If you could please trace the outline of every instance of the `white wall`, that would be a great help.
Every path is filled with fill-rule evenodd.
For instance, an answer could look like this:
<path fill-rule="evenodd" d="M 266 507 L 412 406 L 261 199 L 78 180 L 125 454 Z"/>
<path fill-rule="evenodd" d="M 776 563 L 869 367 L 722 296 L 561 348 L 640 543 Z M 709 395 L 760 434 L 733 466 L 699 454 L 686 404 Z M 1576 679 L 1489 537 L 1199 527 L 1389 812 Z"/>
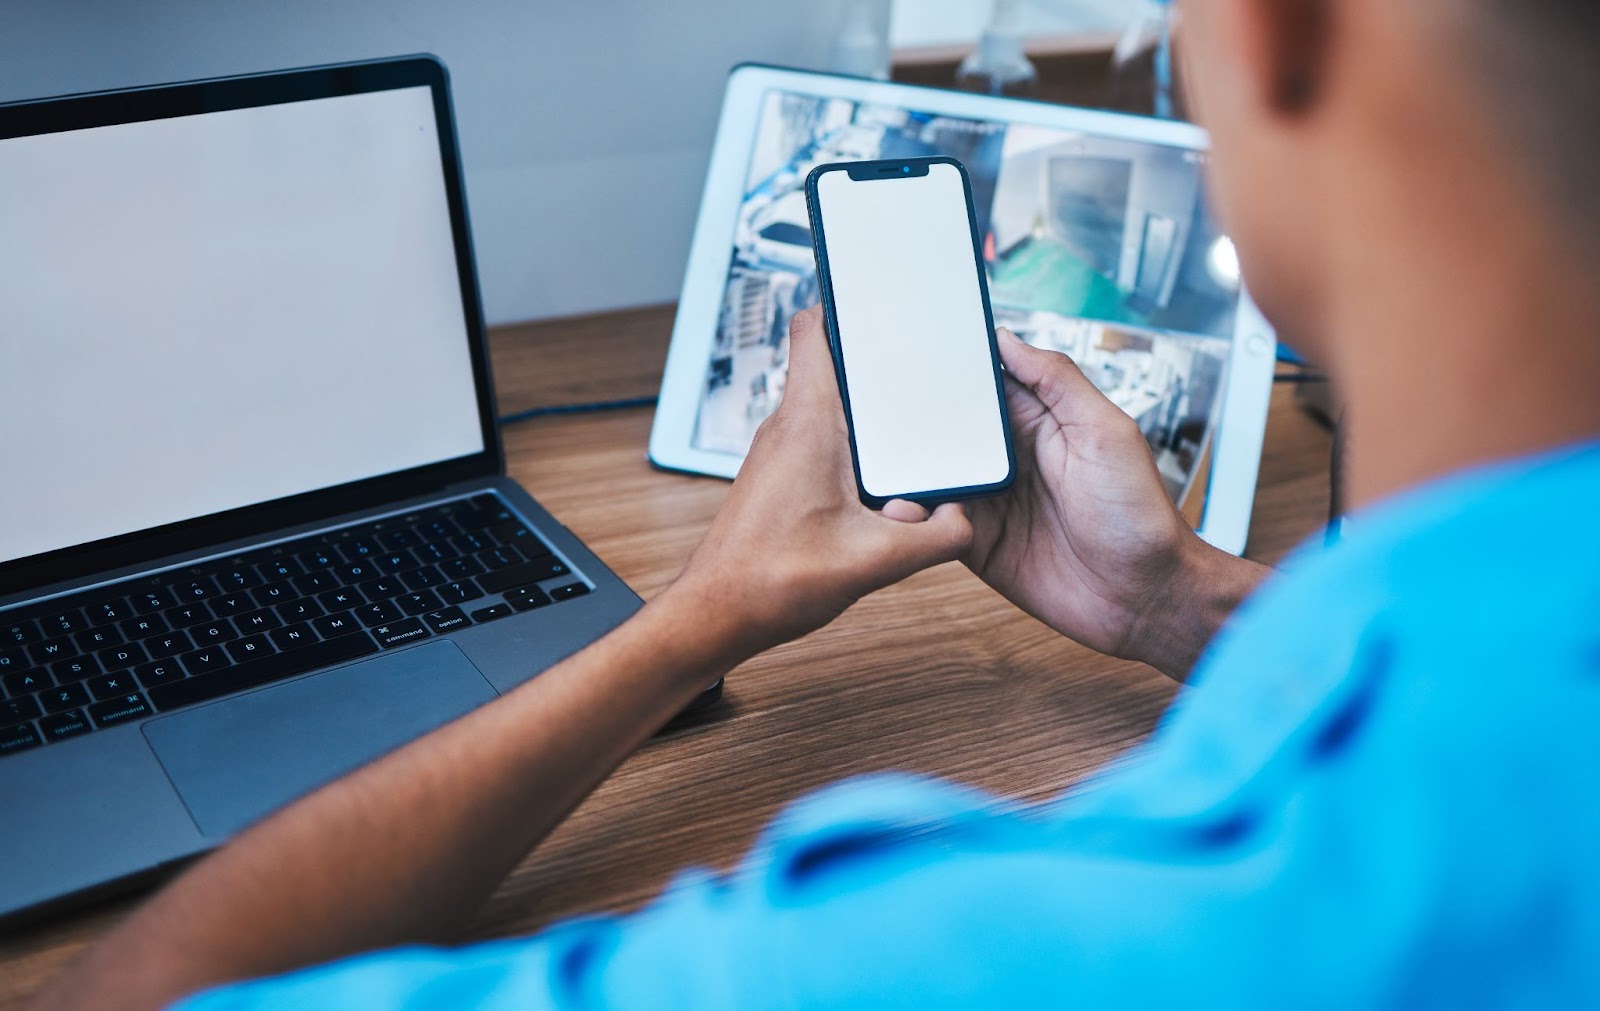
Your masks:
<path fill-rule="evenodd" d="M 449 0 L 0 0 L 0 101 L 422 51 L 440 55 L 452 71 L 473 224 L 488 318 L 501 322 L 672 300 L 678 293 L 727 68 L 745 60 L 812 66 L 824 64 L 843 0 Z"/>

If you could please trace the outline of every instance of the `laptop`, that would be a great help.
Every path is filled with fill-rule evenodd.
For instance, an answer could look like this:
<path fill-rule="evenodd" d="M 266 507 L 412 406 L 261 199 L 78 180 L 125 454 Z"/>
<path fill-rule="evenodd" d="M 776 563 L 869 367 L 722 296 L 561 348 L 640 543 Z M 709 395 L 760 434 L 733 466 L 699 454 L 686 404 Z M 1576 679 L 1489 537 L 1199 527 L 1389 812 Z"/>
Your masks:
<path fill-rule="evenodd" d="M 123 885 L 214 847 L 275 808 L 496 697 L 604 634 L 639 608 L 639 598 L 505 474 L 446 73 L 433 57 L 403 58 L 0 105 L 0 546 L 0 806 L 5 824 L 0 917 L 31 913 Z"/>

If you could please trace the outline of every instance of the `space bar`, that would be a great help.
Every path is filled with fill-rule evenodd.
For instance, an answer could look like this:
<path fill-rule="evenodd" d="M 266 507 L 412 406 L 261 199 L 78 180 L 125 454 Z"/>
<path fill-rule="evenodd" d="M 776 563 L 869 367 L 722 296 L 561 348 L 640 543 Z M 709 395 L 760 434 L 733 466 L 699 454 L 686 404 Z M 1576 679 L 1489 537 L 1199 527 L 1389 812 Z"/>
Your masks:
<path fill-rule="evenodd" d="M 148 693 L 151 701 L 159 710 L 166 710 L 212 699 L 374 653 L 380 649 L 366 632 L 359 632 L 327 640 L 294 650 L 247 662 L 224 670 L 198 675 L 176 682 L 151 688 Z"/>

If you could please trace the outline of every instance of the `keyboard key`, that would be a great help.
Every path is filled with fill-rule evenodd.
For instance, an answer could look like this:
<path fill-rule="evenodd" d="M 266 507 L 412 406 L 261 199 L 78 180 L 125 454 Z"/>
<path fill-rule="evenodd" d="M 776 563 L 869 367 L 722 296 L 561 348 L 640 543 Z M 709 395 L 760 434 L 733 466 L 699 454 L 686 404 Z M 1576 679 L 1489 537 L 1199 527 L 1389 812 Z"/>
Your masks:
<path fill-rule="evenodd" d="M 56 684 L 69 684 L 100 673 L 101 668 L 92 657 L 84 656 L 61 661 L 53 665 L 51 669 Z"/>
<path fill-rule="evenodd" d="M 182 604 L 163 613 L 163 617 L 172 628 L 183 628 L 211 620 L 213 616 L 209 607 L 203 602 Z"/>
<path fill-rule="evenodd" d="M 0 730 L 0 755 L 13 753 L 37 746 L 43 743 L 31 721 L 13 725 Z"/>
<path fill-rule="evenodd" d="M 219 646 L 211 646 L 180 656 L 183 667 L 192 675 L 200 675 L 224 669 L 230 665 L 230 661 Z"/>
<path fill-rule="evenodd" d="M 375 579 L 371 579 L 359 584 L 358 589 L 365 599 L 372 602 L 376 602 L 394 597 L 406 592 L 406 588 L 401 579 L 393 575 L 386 575 Z"/>
<path fill-rule="evenodd" d="M 496 604 L 470 612 L 474 622 L 480 623 L 505 617 L 514 613 L 511 607 L 505 604 Z"/>
<path fill-rule="evenodd" d="M 248 636 L 228 644 L 225 648 L 230 657 L 237 663 L 242 663 L 269 655 L 274 651 L 265 634 L 257 634 Z"/>
<path fill-rule="evenodd" d="M 265 632 L 282 626 L 283 622 L 273 609 L 262 609 L 235 618 L 234 623 L 242 634 L 253 634 Z"/>
<path fill-rule="evenodd" d="M 152 614 L 122 622 L 120 628 L 125 641 L 140 640 L 167 631 L 169 626 L 165 620 L 160 615 Z"/>
<path fill-rule="evenodd" d="M 22 646 L 38 642 L 43 637 L 35 622 L 0 619 L 0 645 L 13 646 Z"/>
<path fill-rule="evenodd" d="M 162 711 L 207 700 L 328 666 L 349 661 L 379 651 L 369 635 L 359 634 L 328 639 L 304 648 L 268 656 L 261 659 L 150 688 L 150 700 Z"/>
<path fill-rule="evenodd" d="M 536 586 L 528 586 L 507 591 L 505 595 L 507 603 L 519 611 L 526 611 L 550 604 L 552 600 L 543 590 Z"/>
<path fill-rule="evenodd" d="M 439 516 L 426 519 L 417 526 L 418 533 L 426 541 L 435 541 L 447 539 L 461 532 L 459 527 L 454 524 L 447 516 Z"/>
<path fill-rule="evenodd" d="M 142 664 L 134 668 L 134 673 L 140 683 L 148 689 L 183 678 L 185 674 L 175 657 Z"/>
<path fill-rule="evenodd" d="M 453 579 L 461 579 L 474 576 L 485 571 L 485 567 L 475 559 L 471 557 L 458 557 L 443 563 L 440 567 L 447 576 Z"/>
<path fill-rule="evenodd" d="M 372 562 L 365 560 L 357 563 L 351 563 L 338 566 L 333 570 L 337 578 L 347 584 L 356 584 L 379 575 L 377 568 Z"/>
<path fill-rule="evenodd" d="M 62 713 L 46 716 L 40 720 L 38 726 L 47 741 L 58 741 L 89 732 L 93 727 L 81 709 L 73 709 Z"/>
<path fill-rule="evenodd" d="M 332 573 L 320 571 L 310 573 L 294 578 L 292 582 L 298 592 L 304 596 L 311 596 L 337 588 L 338 584 Z"/>
<path fill-rule="evenodd" d="M 32 667 L 32 663 L 21 649 L 8 649 L 0 648 L 0 676 Z"/>
<path fill-rule="evenodd" d="M 284 557 L 265 562 L 257 567 L 264 578 L 270 581 L 291 579 L 293 577 L 301 575 L 303 571 L 300 565 L 292 558 Z"/>
<path fill-rule="evenodd" d="M 470 622 L 459 607 L 451 607 L 427 613 L 422 618 L 433 632 L 441 634 L 469 626 Z"/>
<path fill-rule="evenodd" d="M 518 565 L 489 572 L 477 578 L 480 587 L 490 593 L 500 592 L 513 587 L 525 585 L 569 574 L 570 570 L 564 563 L 552 556 L 544 557 Z"/>
<path fill-rule="evenodd" d="M 419 618 L 411 617 L 398 622 L 376 626 L 371 631 L 381 645 L 385 647 L 391 647 L 426 637 L 430 634 Z"/>
<path fill-rule="evenodd" d="M 449 582 L 438 586 L 435 590 L 445 603 L 456 604 L 463 603 L 484 596 L 483 592 L 479 589 L 474 581 L 469 578 L 457 581 Z"/>
<path fill-rule="evenodd" d="M 59 712 L 87 704 L 90 700 L 87 692 L 83 685 L 74 683 L 55 687 L 42 692 L 37 696 L 42 706 L 49 712 Z"/>
<path fill-rule="evenodd" d="M 12 671 L 0 676 L 0 682 L 3 682 L 6 694 L 14 698 L 27 695 L 53 685 L 54 681 L 46 670 L 38 668 Z"/>
<path fill-rule="evenodd" d="M 148 656 L 153 659 L 162 659 L 179 655 L 194 648 L 194 644 L 186 632 L 178 630 L 144 640 L 143 646 Z"/>
<path fill-rule="evenodd" d="M 296 622 L 274 631 L 269 636 L 270 640 L 281 650 L 297 649 L 311 644 L 317 641 L 310 625 L 304 622 Z"/>
<path fill-rule="evenodd" d="M 211 609 L 216 616 L 223 617 L 247 612 L 256 608 L 253 598 L 242 592 L 230 592 L 223 593 L 210 602 Z"/>
<path fill-rule="evenodd" d="M 303 622 L 323 614 L 323 610 L 315 600 L 310 598 L 305 598 L 280 605 L 277 609 L 278 615 L 286 622 Z"/>
<path fill-rule="evenodd" d="M 88 628 L 88 622 L 80 610 L 74 608 L 68 610 L 52 614 L 41 619 L 40 624 L 45 634 L 51 636 L 67 636 L 83 631 Z"/>
<path fill-rule="evenodd" d="M 404 613 L 408 615 L 416 615 L 442 607 L 442 601 L 432 591 L 424 590 L 419 592 L 403 595 L 395 601 Z"/>
<path fill-rule="evenodd" d="M 532 532 L 515 519 L 492 524 L 486 528 L 484 532 L 501 544 L 512 543 L 526 537 L 532 536 Z"/>
<path fill-rule="evenodd" d="M 269 608 L 296 598 L 298 594 L 290 582 L 284 580 L 263 585 L 250 592 L 260 608 Z"/>
<path fill-rule="evenodd" d="M 76 652 L 76 647 L 69 637 L 57 637 L 36 642 L 28 647 L 28 652 L 35 664 L 42 666 L 72 657 Z"/>
<path fill-rule="evenodd" d="M 515 547 L 507 546 L 500 546 L 481 552 L 475 557 L 489 569 L 503 569 L 524 561 L 524 557 Z"/>
<path fill-rule="evenodd" d="M 40 715 L 41 709 L 35 697 L 31 695 L 25 695 L 0 702 L 0 725 L 8 725 L 34 718 Z"/>
<path fill-rule="evenodd" d="M 460 536 L 451 539 L 450 543 L 462 554 L 472 554 L 489 549 L 493 546 L 488 540 L 471 531 Z"/>
<path fill-rule="evenodd" d="M 331 613 L 350 609 L 365 602 L 365 598 L 356 588 L 348 587 L 342 589 L 321 594 L 317 599 L 326 612 Z"/>
<path fill-rule="evenodd" d="M 419 564 L 434 564 L 441 563 L 456 557 L 456 552 L 443 542 L 422 544 L 412 549 L 412 553 L 416 556 Z"/>
<path fill-rule="evenodd" d="M 588 585 L 581 583 L 574 583 L 558 587 L 550 591 L 551 598 L 558 601 L 566 600 L 589 594 L 592 590 Z"/>
<path fill-rule="evenodd" d="M 148 657 L 142 647 L 136 643 L 123 645 L 102 651 L 96 656 L 104 669 L 111 670 L 131 666 L 137 663 L 145 661 Z"/>
<path fill-rule="evenodd" d="M 118 597 L 88 606 L 84 611 L 92 627 L 118 623 L 133 617 L 133 611 L 124 597 Z"/>
<path fill-rule="evenodd" d="M 103 699 L 112 698 L 126 693 L 135 689 L 133 674 L 126 672 L 117 672 L 93 678 L 87 682 L 88 689 L 96 699 Z"/>
<path fill-rule="evenodd" d="M 180 602 L 193 602 L 206 599 L 217 595 L 219 590 L 215 582 L 208 577 L 201 577 L 176 589 L 175 594 Z"/>
<path fill-rule="evenodd" d="M 134 691 L 114 699 L 95 703 L 89 707 L 89 713 L 100 727 L 110 726 L 151 715 L 153 711 L 143 695 Z"/>
<path fill-rule="evenodd" d="M 367 539 L 351 539 L 339 545 L 339 550 L 347 562 L 353 564 L 360 564 L 370 562 L 377 556 L 382 553 L 382 549 L 374 541 Z"/>
<path fill-rule="evenodd" d="M 301 566 L 308 574 L 316 570 L 328 569 L 339 563 L 340 559 L 335 552 L 325 547 L 317 546 L 297 555 L 296 559 Z"/>
<path fill-rule="evenodd" d="M 118 629 L 112 628 L 99 627 L 78 633 L 74 638 L 79 650 L 85 653 L 97 652 L 126 641 L 120 634 Z"/>
<path fill-rule="evenodd" d="M 216 573 L 215 578 L 222 593 L 234 594 L 260 585 L 263 581 L 252 565 L 232 564 Z"/>
<path fill-rule="evenodd" d="M 167 590 L 148 590 L 133 595 L 130 599 L 130 603 L 136 613 L 142 615 L 160 611 L 165 611 L 175 606 L 179 601 Z"/>
<path fill-rule="evenodd" d="M 421 542 L 421 537 L 409 526 L 402 526 L 380 535 L 378 540 L 386 550 L 392 552 L 414 547 Z"/>
<path fill-rule="evenodd" d="M 446 577 L 438 568 L 430 566 L 413 570 L 402 574 L 401 578 L 410 590 L 414 591 L 437 585 L 446 581 Z"/>
<path fill-rule="evenodd" d="M 357 617 L 368 627 L 397 620 L 403 616 L 399 607 L 393 601 L 383 601 L 365 605 L 355 611 Z"/>
<path fill-rule="evenodd" d="M 204 647 L 210 645 L 219 644 L 234 638 L 235 634 L 233 626 L 228 619 L 218 619 L 192 627 L 188 632 L 197 646 Z"/>
<path fill-rule="evenodd" d="M 418 564 L 411 551 L 402 549 L 383 553 L 374 559 L 380 570 L 386 573 L 395 573 L 414 567 Z"/>
<path fill-rule="evenodd" d="M 325 638 L 330 638 L 359 631 L 362 627 L 353 615 L 347 612 L 340 612 L 335 614 L 327 615 L 314 619 L 312 625 L 316 632 Z"/>

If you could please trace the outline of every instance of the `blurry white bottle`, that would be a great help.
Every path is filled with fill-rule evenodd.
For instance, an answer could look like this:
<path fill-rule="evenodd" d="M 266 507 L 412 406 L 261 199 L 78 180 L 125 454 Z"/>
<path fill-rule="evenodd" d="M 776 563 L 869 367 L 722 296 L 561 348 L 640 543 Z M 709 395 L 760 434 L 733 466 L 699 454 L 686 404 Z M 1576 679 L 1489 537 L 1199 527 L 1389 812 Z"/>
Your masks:
<path fill-rule="evenodd" d="M 890 54 L 889 33 L 891 0 L 847 0 L 840 28 L 833 45 L 830 67 L 833 72 L 887 81 L 890 74 Z"/>
<path fill-rule="evenodd" d="M 1032 96 L 1038 92 L 1037 70 L 1023 51 L 1022 0 L 995 0 L 991 16 L 976 49 L 962 62 L 957 72 L 957 87 L 963 90 L 995 95 Z"/>

